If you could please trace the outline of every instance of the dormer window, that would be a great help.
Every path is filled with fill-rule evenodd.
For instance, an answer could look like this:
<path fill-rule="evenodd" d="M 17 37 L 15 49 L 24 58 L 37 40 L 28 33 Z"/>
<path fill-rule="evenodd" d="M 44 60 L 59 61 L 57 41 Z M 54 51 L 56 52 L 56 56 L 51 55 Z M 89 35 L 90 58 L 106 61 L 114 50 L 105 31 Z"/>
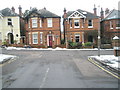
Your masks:
<path fill-rule="evenodd" d="M 10 18 L 8 18 L 8 25 L 12 25 L 12 19 Z"/>
<path fill-rule="evenodd" d="M 74 22 L 74 28 L 79 28 L 80 26 L 80 21 L 77 19 L 75 19 Z"/>

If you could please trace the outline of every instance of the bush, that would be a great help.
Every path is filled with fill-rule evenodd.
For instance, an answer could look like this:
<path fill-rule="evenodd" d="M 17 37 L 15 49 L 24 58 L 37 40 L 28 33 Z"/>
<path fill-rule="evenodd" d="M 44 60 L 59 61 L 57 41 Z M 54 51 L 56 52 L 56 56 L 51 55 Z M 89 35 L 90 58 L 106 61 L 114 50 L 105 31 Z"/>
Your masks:
<path fill-rule="evenodd" d="M 84 43 L 84 46 L 92 46 L 93 45 L 92 42 L 88 42 Z"/>
<path fill-rule="evenodd" d="M 64 44 L 65 43 L 63 38 L 61 41 L 61 44 Z"/>
<path fill-rule="evenodd" d="M 69 41 L 68 44 L 70 49 L 80 49 L 82 47 L 82 43 L 80 42 L 78 43 Z"/>

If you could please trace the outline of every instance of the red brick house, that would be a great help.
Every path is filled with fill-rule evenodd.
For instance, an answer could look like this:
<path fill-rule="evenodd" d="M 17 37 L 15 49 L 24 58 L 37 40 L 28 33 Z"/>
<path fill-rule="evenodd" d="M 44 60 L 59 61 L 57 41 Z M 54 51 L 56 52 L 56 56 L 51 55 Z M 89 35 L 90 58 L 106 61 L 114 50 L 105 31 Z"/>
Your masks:
<path fill-rule="evenodd" d="M 79 9 L 75 11 L 70 11 L 66 12 L 66 9 L 64 9 L 63 22 L 64 34 L 64 38 L 65 42 L 67 38 L 67 41 L 78 42 L 83 42 L 81 43 L 90 42 L 97 44 L 97 35 L 99 23 L 99 18 L 96 14 L 96 8 L 94 8 L 94 13 L 90 13 L 90 12 Z"/>
<path fill-rule="evenodd" d="M 101 20 L 101 43 L 104 44 L 112 44 L 113 37 L 118 36 L 120 39 L 120 11 L 118 10 L 113 9 L 110 13 L 108 9 L 107 10 L 106 13 L 107 11 L 105 18 Z"/>
<path fill-rule="evenodd" d="M 25 18 L 26 26 L 26 36 L 27 44 L 33 47 L 54 47 L 60 44 L 60 37 L 61 39 L 60 33 L 61 35 L 60 31 L 61 27 L 60 29 L 60 23 L 61 17 L 47 10 L 46 9 L 46 8 L 38 10 L 35 8 L 31 9 L 31 10 L 26 12 Z"/>

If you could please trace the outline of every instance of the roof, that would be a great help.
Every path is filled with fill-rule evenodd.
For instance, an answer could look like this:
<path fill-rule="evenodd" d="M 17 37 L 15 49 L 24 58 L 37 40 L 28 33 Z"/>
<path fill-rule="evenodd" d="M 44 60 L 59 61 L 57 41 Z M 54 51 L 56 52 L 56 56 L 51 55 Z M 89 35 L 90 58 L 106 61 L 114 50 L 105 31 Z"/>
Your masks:
<path fill-rule="evenodd" d="M 105 20 L 116 19 L 120 19 L 120 10 L 116 10 L 114 9 L 109 13 L 107 14 L 103 20 Z"/>
<path fill-rule="evenodd" d="M 2 10 L 0 10 L 0 14 L 3 16 L 18 16 L 18 14 L 13 12 L 11 9 L 7 8 L 6 8 Z"/>
<path fill-rule="evenodd" d="M 78 9 L 79 10 L 75 10 L 77 11 L 83 15 L 87 17 L 85 18 L 90 18 L 91 19 L 95 18 L 99 18 L 99 16 L 97 16 L 94 14 L 84 10 Z M 67 13 L 67 17 L 68 17 L 76 11 L 68 11 Z"/>
<path fill-rule="evenodd" d="M 36 13 L 40 16 L 38 17 L 49 18 L 59 18 L 61 17 L 49 11 L 44 8 L 45 9 L 36 10 L 38 9 L 33 8 L 32 10 L 28 11 L 26 15 L 24 16 L 26 17 L 30 16 L 32 13 Z"/>

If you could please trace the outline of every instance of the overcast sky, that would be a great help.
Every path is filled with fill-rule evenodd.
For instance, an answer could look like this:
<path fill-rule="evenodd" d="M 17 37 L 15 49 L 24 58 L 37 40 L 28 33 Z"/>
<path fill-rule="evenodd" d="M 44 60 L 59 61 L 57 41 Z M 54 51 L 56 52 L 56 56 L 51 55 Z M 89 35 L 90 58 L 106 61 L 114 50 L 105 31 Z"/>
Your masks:
<path fill-rule="evenodd" d="M 15 10 L 18 14 L 18 6 L 21 5 L 22 7 L 22 11 L 24 12 L 27 8 L 29 11 L 30 7 L 35 7 L 39 9 L 43 9 L 42 8 L 46 7 L 46 9 L 56 14 L 61 16 L 63 13 L 63 9 L 66 8 L 67 10 L 68 11 L 80 9 L 85 10 L 91 12 L 93 12 L 94 3 L 95 4 L 97 8 L 100 5 L 101 8 L 102 6 L 104 11 L 106 9 L 104 8 L 109 8 L 110 10 L 114 9 L 118 9 L 118 3 L 120 0 L 0 0 L 0 10 L 1 10 L 7 7 L 11 8 L 13 5 L 15 8 Z"/>

